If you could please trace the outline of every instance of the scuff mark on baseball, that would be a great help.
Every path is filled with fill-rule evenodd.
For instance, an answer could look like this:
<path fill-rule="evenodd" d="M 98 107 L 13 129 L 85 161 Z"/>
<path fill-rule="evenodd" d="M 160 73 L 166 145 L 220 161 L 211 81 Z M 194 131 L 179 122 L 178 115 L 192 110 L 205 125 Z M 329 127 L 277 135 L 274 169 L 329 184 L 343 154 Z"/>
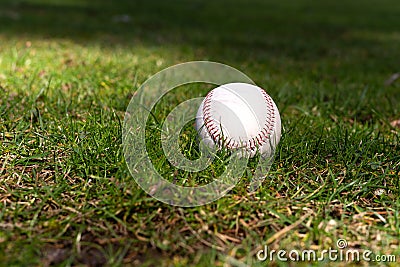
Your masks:
<path fill-rule="evenodd" d="M 264 90 L 257 86 L 245 83 L 229 83 L 220 86 L 210 91 L 202 102 L 197 113 L 195 126 L 199 136 L 200 141 L 211 148 L 222 148 L 224 147 L 230 150 L 239 150 L 245 156 L 253 157 L 258 153 L 264 156 L 272 156 L 279 141 L 281 136 L 281 121 L 279 112 L 277 107 L 272 99 Z"/>

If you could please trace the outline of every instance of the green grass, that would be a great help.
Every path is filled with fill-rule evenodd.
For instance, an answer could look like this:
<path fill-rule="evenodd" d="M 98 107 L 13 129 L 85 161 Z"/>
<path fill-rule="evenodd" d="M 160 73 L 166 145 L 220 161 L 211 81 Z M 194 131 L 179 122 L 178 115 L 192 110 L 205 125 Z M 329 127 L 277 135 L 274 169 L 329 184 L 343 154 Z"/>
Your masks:
<path fill-rule="evenodd" d="M 308 0 L 294 1 L 186 1 L 120 1 L 116 5 L 109 1 L 62 0 L 54 1 L 36 0 L 0 1 L 0 266 L 88 265 L 179 266 L 262 266 L 254 254 L 266 244 L 271 249 L 321 249 L 336 248 L 336 239 L 345 238 L 351 248 L 369 249 L 378 254 L 395 254 L 400 262 L 400 220 L 399 216 L 400 164 L 399 128 L 392 127 L 389 123 L 400 118 L 400 80 L 384 85 L 392 74 L 400 72 L 400 31 L 399 6 L 395 0 L 315 1 Z M 156 201 L 138 187 L 129 173 L 123 157 L 121 136 L 124 113 L 132 95 L 147 78 L 166 67 L 191 60 L 210 60 L 228 64 L 244 72 L 272 96 L 280 109 L 284 131 L 272 168 L 259 191 L 249 195 L 246 190 L 247 181 L 244 177 L 231 193 L 216 202 L 196 208 L 177 208 Z M 205 95 L 210 86 L 199 86 L 171 92 L 153 112 L 158 121 L 149 121 L 149 149 L 153 161 L 167 178 L 175 173 L 156 146 L 160 123 L 170 109 L 185 99 Z M 180 172 L 174 178 L 181 184 L 204 184 L 225 165 L 215 161 L 210 168 L 199 176 Z M 181 137 L 181 144 L 187 157 L 196 157 L 195 132 L 188 125 Z M 132 18 L 126 23 L 117 20 L 126 13 Z M 275 266 L 291 265 L 275 260 Z"/>

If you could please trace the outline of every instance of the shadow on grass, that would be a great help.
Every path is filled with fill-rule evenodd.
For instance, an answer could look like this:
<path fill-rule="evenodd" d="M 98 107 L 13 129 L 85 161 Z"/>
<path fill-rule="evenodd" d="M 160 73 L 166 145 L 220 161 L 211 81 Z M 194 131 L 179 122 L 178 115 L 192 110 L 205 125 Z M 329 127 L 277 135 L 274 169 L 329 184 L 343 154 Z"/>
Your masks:
<path fill-rule="evenodd" d="M 400 10 L 395 0 L 339 1 L 322 1 L 318 2 L 307 0 L 293 2 L 288 0 L 278 1 L 255 0 L 251 1 L 239 0 L 232 1 L 222 0 L 212 1 L 191 0 L 159 1 L 137 0 L 133 1 L 123 0 L 116 2 L 102 0 L 98 1 L 78 0 L 34 0 L 16 1 L 6 0 L 2 5 L 0 16 L 1 33 L 7 36 L 28 36 L 38 38 L 67 38 L 78 42 L 99 43 L 106 45 L 122 45 L 133 46 L 137 44 L 152 46 L 187 46 L 195 49 L 206 50 L 208 56 L 218 58 L 252 57 L 265 59 L 277 54 L 288 58 L 313 60 L 325 56 L 335 56 L 335 48 L 343 51 L 348 48 L 353 49 L 364 49 L 368 47 L 377 50 L 388 49 L 387 42 L 393 41 L 392 34 L 398 32 L 400 25 L 397 14 Z M 375 34 L 382 37 L 375 39 Z"/>

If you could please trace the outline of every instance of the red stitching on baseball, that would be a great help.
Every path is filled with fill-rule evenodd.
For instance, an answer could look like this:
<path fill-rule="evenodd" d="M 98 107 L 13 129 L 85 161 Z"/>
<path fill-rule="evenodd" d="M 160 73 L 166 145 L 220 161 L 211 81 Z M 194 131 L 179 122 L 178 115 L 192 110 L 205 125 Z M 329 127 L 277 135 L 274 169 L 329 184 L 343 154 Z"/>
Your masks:
<path fill-rule="evenodd" d="M 224 134 L 220 128 L 215 122 L 212 117 L 211 110 L 211 99 L 213 95 L 213 91 L 210 91 L 206 96 L 204 101 L 203 110 L 204 117 L 203 118 L 205 126 L 208 132 L 215 143 L 220 145 L 224 145 L 228 148 L 238 148 L 242 145 L 252 150 L 254 150 L 259 146 L 269 141 L 276 120 L 275 116 L 276 116 L 273 102 L 270 96 L 262 89 L 260 89 L 261 94 L 262 94 L 267 106 L 267 116 L 265 124 L 263 128 L 259 132 L 256 136 L 248 140 L 240 142 L 231 138 L 227 141 L 224 142 L 222 134 Z"/>

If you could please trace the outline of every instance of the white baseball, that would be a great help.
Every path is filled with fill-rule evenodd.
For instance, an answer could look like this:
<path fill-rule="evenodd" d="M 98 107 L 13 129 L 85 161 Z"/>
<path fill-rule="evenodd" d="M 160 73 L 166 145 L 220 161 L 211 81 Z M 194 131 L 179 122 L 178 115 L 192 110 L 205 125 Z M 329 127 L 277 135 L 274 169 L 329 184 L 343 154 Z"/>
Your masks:
<path fill-rule="evenodd" d="M 233 150 L 239 149 L 250 157 L 254 157 L 258 152 L 262 155 L 272 155 L 281 138 L 281 124 L 280 115 L 276 105 L 270 96 L 262 89 L 254 85 L 245 83 L 230 83 L 217 87 L 209 92 L 199 107 L 196 118 L 196 129 L 202 142 L 213 149 L 216 145 L 219 149 L 223 147 Z"/>

